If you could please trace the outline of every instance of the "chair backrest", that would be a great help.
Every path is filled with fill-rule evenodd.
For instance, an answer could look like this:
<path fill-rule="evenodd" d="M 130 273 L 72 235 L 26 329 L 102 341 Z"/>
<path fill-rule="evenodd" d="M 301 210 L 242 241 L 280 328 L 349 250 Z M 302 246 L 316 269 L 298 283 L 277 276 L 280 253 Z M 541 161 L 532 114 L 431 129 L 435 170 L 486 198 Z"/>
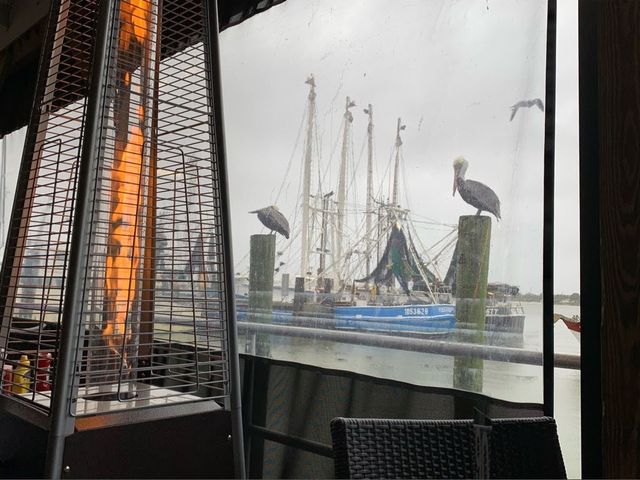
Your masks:
<path fill-rule="evenodd" d="M 489 419 L 482 425 L 474 424 L 473 420 L 406 420 L 335 418 L 331 423 L 336 478 L 368 479 L 381 478 L 482 478 L 486 476 L 490 478 L 566 478 L 566 472 L 560 448 L 555 420 L 550 417 L 533 417 L 529 418 Z"/>
<path fill-rule="evenodd" d="M 334 418 L 331 423 L 331 429 L 337 478 L 401 478 L 472 478 L 476 475 L 475 459 L 473 420 L 396 420 L 378 419 Z"/>
<path fill-rule="evenodd" d="M 555 420 L 550 417 L 537 417 L 533 418 L 493 419 L 489 421 L 491 428 L 489 446 L 489 466 L 490 478 L 566 478 L 566 472 L 560 447 Z"/>

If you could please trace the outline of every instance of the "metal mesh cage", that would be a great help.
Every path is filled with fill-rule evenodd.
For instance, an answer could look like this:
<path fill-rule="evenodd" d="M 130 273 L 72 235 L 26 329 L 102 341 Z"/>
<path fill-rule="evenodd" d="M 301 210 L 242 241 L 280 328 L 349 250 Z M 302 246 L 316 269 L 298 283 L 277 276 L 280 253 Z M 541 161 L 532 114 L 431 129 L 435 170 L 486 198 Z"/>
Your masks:
<path fill-rule="evenodd" d="M 0 335 L 1 358 L 3 369 L 2 394 L 40 406 L 50 399 L 52 378 L 51 371 L 52 361 L 58 357 L 59 335 L 66 282 L 71 229 L 73 224 L 79 153 L 81 149 L 86 107 L 87 85 L 91 54 L 95 43 L 96 1 L 87 1 L 80 4 L 63 1 L 52 14 L 47 42 L 49 47 L 42 57 L 37 96 L 25 145 L 3 267 L 1 300 L 3 305 Z"/>
<path fill-rule="evenodd" d="M 207 399 L 225 400 L 229 394 L 229 354 L 220 175 L 216 149 L 211 70 L 206 41 L 206 2 L 194 0 L 124 0 L 112 2 L 105 59 L 93 54 L 98 2 L 62 2 L 56 7 L 49 40 L 50 54 L 45 53 L 36 106 L 28 137 L 3 271 L 2 300 L 4 306 L 0 344 L 5 372 L 2 395 L 48 412 L 59 368 L 62 322 L 72 322 L 75 332 L 70 391 L 66 393 L 70 415 L 85 415 Z M 81 166 L 90 74 L 99 61 L 104 73 L 104 87 L 99 91 L 96 160 L 90 168 Z M 77 208 L 77 184 L 86 175 L 89 204 L 86 211 L 88 234 L 75 243 L 71 240 Z M 82 292 L 70 317 L 66 292 L 73 248 L 79 248 L 82 277 L 74 279 Z"/>

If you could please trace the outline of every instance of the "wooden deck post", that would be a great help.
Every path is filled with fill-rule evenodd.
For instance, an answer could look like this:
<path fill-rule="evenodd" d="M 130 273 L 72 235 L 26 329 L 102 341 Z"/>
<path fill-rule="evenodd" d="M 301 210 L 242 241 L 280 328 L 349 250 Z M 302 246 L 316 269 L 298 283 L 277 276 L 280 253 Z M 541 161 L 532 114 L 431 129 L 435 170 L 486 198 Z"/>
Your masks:
<path fill-rule="evenodd" d="M 458 260 L 456 278 L 456 330 L 460 341 L 480 344 L 484 343 L 485 321 L 485 312 L 491 232 L 491 219 L 487 216 L 461 216 L 459 220 L 458 233 Z M 455 357 L 454 364 L 453 387 L 471 391 L 481 392 L 483 383 L 483 360 L 479 358 L 463 357 Z"/>
<path fill-rule="evenodd" d="M 271 323 L 273 304 L 274 269 L 275 261 L 275 235 L 267 234 L 258 234 L 250 236 L 250 259 L 249 292 L 248 304 L 250 321 L 258 323 Z M 270 352 L 269 335 L 259 334 L 255 338 L 255 355 L 262 356 L 269 356 Z"/>
<path fill-rule="evenodd" d="M 306 302 L 305 293 L 305 281 L 304 277 L 295 277 L 294 295 L 293 312 L 294 316 L 297 315 L 302 315 L 302 311 Z"/>

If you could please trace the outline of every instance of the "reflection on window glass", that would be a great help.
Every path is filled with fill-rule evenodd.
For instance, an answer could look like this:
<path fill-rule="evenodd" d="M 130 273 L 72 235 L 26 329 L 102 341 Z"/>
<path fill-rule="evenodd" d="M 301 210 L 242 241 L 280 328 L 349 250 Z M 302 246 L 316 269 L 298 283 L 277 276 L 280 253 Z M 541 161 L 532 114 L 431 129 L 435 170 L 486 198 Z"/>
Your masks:
<path fill-rule="evenodd" d="M 542 368 L 521 356 L 542 350 L 542 262 L 546 1 L 476 0 L 389 1 L 290 0 L 222 33 L 222 48 L 236 279 L 235 285 L 241 348 L 245 353 L 345 370 L 422 385 L 461 388 L 512 401 L 542 402 Z M 559 2 L 556 173 L 564 188 L 556 193 L 556 286 L 564 294 L 556 311 L 572 319 L 580 310 L 571 293 L 578 291 L 577 220 L 577 183 L 576 2 Z M 556 402 L 568 471 L 579 476 L 579 453 L 578 370 L 561 369 Z M 579 344 L 562 322 L 556 323 L 556 351 L 579 355 Z"/>
<path fill-rule="evenodd" d="M 542 228 L 546 21 L 547 1 L 376 2 L 288 1 L 222 34 L 224 79 L 234 230 L 237 305 L 242 347 L 246 353 L 338 368 L 425 385 L 461 388 L 509 400 L 534 402 L 542 400 L 541 367 L 525 360 L 522 353 L 542 350 L 542 310 L 540 302 L 523 302 L 521 292 L 542 292 Z"/>

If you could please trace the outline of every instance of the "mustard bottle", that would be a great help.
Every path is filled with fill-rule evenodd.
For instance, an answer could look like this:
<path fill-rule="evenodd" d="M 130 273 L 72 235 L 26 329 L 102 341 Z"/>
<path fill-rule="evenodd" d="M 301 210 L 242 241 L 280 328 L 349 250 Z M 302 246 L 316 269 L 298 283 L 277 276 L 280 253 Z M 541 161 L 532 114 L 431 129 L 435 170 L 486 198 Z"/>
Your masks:
<path fill-rule="evenodd" d="M 19 362 L 15 369 L 14 374 L 14 383 L 12 388 L 13 392 L 19 394 L 28 393 L 30 383 L 30 379 L 28 375 L 30 368 L 30 362 L 27 355 L 21 355 Z"/>

